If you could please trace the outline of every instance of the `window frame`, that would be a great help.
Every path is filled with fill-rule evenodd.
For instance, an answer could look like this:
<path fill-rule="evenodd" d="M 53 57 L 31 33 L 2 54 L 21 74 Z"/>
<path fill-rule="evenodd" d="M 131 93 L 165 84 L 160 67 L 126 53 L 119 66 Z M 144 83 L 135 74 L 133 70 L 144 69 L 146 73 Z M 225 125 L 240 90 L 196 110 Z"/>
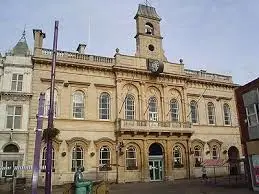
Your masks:
<path fill-rule="evenodd" d="M 193 100 L 190 102 L 190 114 L 191 118 L 190 116 L 191 123 L 196 124 L 200 123 L 199 122 L 198 113 L 198 105 L 197 101 Z M 195 119 L 193 116 L 193 110 L 194 110 L 195 115 Z M 194 107 L 196 109 L 193 109 Z M 195 121 L 195 122 L 192 121 L 196 120 Z"/>
<path fill-rule="evenodd" d="M 217 160 L 220 159 L 220 152 L 219 154 L 220 150 L 220 146 L 216 145 L 213 145 L 211 149 L 212 152 L 211 157 L 213 160 Z M 216 155 L 213 154 L 216 153 Z"/>
<path fill-rule="evenodd" d="M 177 100 L 175 99 L 171 99 L 169 104 L 170 112 L 170 118 L 171 122 L 179 122 L 179 104 Z M 174 121 L 173 115 L 177 116 L 175 118 L 175 119 Z M 174 102 L 176 105 L 176 107 L 173 107 Z M 175 112 L 172 111 L 175 110 Z"/>
<path fill-rule="evenodd" d="M 48 117 L 49 110 L 50 106 L 50 88 L 46 90 L 45 95 L 44 111 L 44 117 Z M 54 111 L 53 115 L 55 119 L 58 115 L 58 92 L 55 88 L 54 90 Z"/>
<path fill-rule="evenodd" d="M 85 96 L 83 92 L 81 91 L 75 91 L 73 94 L 73 100 L 72 107 L 73 105 L 72 112 L 73 119 L 84 119 L 85 117 Z M 78 98 L 81 98 L 81 102 L 76 102 L 76 96 L 78 96 Z M 76 114 L 80 114 L 80 117 L 75 116 Z M 79 109 L 78 110 L 80 109 L 80 111 L 75 111 L 75 110 Z"/>
<path fill-rule="evenodd" d="M 45 148 L 44 146 L 42 150 L 41 165 L 41 171 L 44 172 L 46 171 L 46 160 L 47 150 L 47 146 L 45 146 Z M 54 173 L 55 169 L 55 150 L 53 146 L 52 148 L 52 170 Z"/>
<path fill-rule="evenodd" d="M 195 145 L 193 148 L 194 150 L 193 154 L 194 160 L 195 164 L 194 162 L 195 167 L 201 167 L 201 163 L 203 162 L 203 149 L 200 145 Z M 200 149 L 195 149 L 198 147 Z M 198 153 L 198 155 L 195 154 Z"/>
<path fill-rule="evenodd" d="M 107 92 L 102 92 L 99 97 L 99 119 L 102 120 L 110 120 L 111 118 L 111 97 L 109 93 Z M 108 107 L 103 107 L 103 103 L 102 100 L 105 96 L 106 98 L 106 106 Z M 103 110 L 106 110 L 106 117 L 104 117 Z"/>
<path fill-rule="evenodd" d="M 24 75 L 22 74 L 17 73 L 13 73 L 12 76 L 11 87 L 11 91 L 22 92 L 23 90 L 23 83 Z M 19 78 L 21 75 L 22 79 L 20 81 Z M 14 79 L 14 75 L 16 75 L 16 79 Z M 19 83 L 21 88 L 20 89 L 18 88 L 19 86 Z"/>
<path fill-rule="evenodd" d="M 79 145 L 76 145 L 72 147 L 72 151 L 71 164 L 71 171 L 73 172 L 77 171 L 77 168 L 80 167 L 84 167 L 84 159 L 85 157 L 84 150 L 83 146 Z M 78 167 L 77 163 L 79 160 L 80 164 Z M 78 153 L 80 153 L 80 158 L 78 157 Z"/>
<path fill-rule="evenodd" d="M 224 120 L 224 125 L 226 126 L 230 126 L 232 122 L 231 121 L 231 110 L 229 104 L 225 103 L 223 105 L 223 114 L 224 118 L 223 116 Z M 225 107 L 227 107 L 227 111 L 229 112 L 226 112 L 226 111 Z M 228 120 L 225 119 L 228 118 Z M 228 113 L 228 115 L 226 114 L 227 113 Z"/>
<path fill-rule="evenodd" d="M 23 109 L 22 105 L 7 105 L 6 108 L 6 128 L 8 129 L 22 129 L 22 115 Z M 21 119 L 19 121 L 19 127 L 17 127 L 19 128 L 15 127 L 15 119 L 17 118 Z M 13 126 L 9 127 L 8 124 L 9 126 L 8 122 L 8 118 L 9 118 L 12 117 L 12 123 L 11 125 Z M 20 108 L 21 114 L 19 115 L 17 114 L 16 116 L 16 109 L 19 108 Z M 9 108 L 13 107 L 11 108 L 13 108 L 12 114 L 9 114 L 8 109 Z"/>
<path fill-rule="evenodd" d="M 158 102 L 156 97 L 154 96 L 153 96 L 149 98 L 148 103 L 148 114 L 149 112 L 148 116 L 148 120 L 150 121 L 157 122 L 159 120 L 158 107 Z M 151 117 L 156 118 L 153 120 L 151 120 Z M 151 105 L 152 104 L 155 106 L 151 107 Z M 154 111 L 150 110 L 152 109 L 156 110 Z M 151 116 L 152 115 L 154 116 Z"/>
<path fill-rule="evenodd" d="M 137 158 L 137 151 L 135 147 L 133 146 L 128 146 L 126 149 L 125 161 L 126 165 L 126 169 L 129 170 L 136 170 L 138 169 Z M 131 157 L 130 158 L 129 153 L 132 153 L 133 155 L 133 157 Z M 133 165 L 128 165 L 130 164 L 135 164 Z M 130 151 L 128 150 L 133 149 Z"/>
<path fill-rule="evenodd" d="M 133 95 L 129 94 L 126 96 L 124 110 L 125 108 L 125 119 L 128 120 L 135 120 L 135 99 Z M 129 110 L 128 107 L 129 107 L 128 104 L 129 101 L 127 100 L 131 99 L 131 103 L 133 103 L 129 106 L 133 109 L 131 110 Z M 131 115 L 129 114 L 127 113 L 131 113 Z"/>
<path fill-rule="evenodd" d="M 109 146 L 108 145 L 104 145 L 100 147 L 99 152 L 99 169 L 100 171 L 104 171 L 111 170 L 111 150 Z M 103 157 L 103 153 L 107 153 L 107 158 L 105 158 Z M 103 162 L 106 161 L 108 162 Z M 107 150 L 104 150 L 105 149 Z"/>
<path fill-rule="evenodd" d="M 212 102 L 208 102 L 207 105 L 208 122 L 209 125 L 215 125 L 216 123 L 215 107 L 215 106 Z M 211 110 L 211 115 L 210 113 Z"/>
<path fill-rule="evenodd" d="M 253 127 L 258 125 L 259 123 L 258 112 L 259 110 L 256 110 L 259 108 L 258 104 L 252 104 L 250 105 L 246 107 L 245 106 L 247 119 L 248 125 L 248 127 Z M 251 117 L 255 117 L 256 122 L 252 124 L 251 123 L 250 117 L 251 119 Z M 252 108 L 254 112 L 250 113 L 249 108 L 250 106 L 254 106 Z"/>
<path fill-rule="evenodd" d="M 183 151 L 181 146 L 180 145 L 176 145 L 174 146 L 172 152 L 173 150 L 173 167 L 176 168 L 182 168 L 184 167 L 183 160 Z M 178 151 L 179 156 L 175 156 L 175 155 Z M 178 164 L 177 159 L 179 159 L 179 163 Z"/>

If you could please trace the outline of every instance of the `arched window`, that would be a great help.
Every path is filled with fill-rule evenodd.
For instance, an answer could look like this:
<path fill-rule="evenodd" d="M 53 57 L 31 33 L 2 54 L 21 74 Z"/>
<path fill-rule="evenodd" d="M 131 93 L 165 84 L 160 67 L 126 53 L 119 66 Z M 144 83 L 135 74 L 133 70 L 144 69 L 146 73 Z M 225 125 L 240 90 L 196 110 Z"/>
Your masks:
<path fill-rule="evenodd" d="M 45 94 L 45 100 L 44 111 L 44 115 L 47 116 L 48 116 L 50 105 L 50 89 L 48 89 Z M 54 93 L 54 110 L 53 114 L 55 118 L 57 115 L 57 91 L 55 88 Z"/>
<path fill-rule="evenodd" d="M 226 125 L 230 125 L 231 123 L 231 118 L 230 109 L 229 105 L 225 103 L 223 107 L 224 111 L 224 124 Z"/>
<path fill-rule="evenodd" d="M 127 148 L 126 151 L 126 166 L 127 170 L 136 170 L 137 168 L 136 150 L 135 147 L 131 146 Z"/>
<path fill-rule="evenodd" d="M 212 159 L 219 159 L 219 149 L 217 145 L 214 145 L 212 148 Z"/>
<path fill-rule="evenodd" d="M 176 145 L 177 146 L 174 146 L 173 150 L 173 154 L 174 168 L 182 168 L 183 166 L 182 150 L 180 146 Z"/>
<path fill-rule="evenodd" d="M 81 146 L 77 145 L 73 147 L 72 154 L 72 171 L 78 171 L 76 170 L 80 167 L 84 167 L 84 150 Z"/>
<path fill-rule="evenodd" d="M 172 99 L 171 101 L 170 99 L 170 106 L 171 120 L 173 122 L 178 122 L 179 120 L 179 108 L 178 103 L 176 99 Z"/>
<path fill-rule="evenodd" d="M 100 170 L 109 170 L 111 163 L 111 155 L 110 148 L 107 146 L 102 146 L 100 149 L 100 151 L 99 156 L 100 156 L 99 160 Z"/>
<path fill-rule="evenodd" d="M 157 105 L 157 101 L 155 97 L 150 97 L 148 102 L 149 104 L 148 103 L 149 113 L 149 120 L 152 121 L 158 121 L 158 114 Z"/>
<path fill-rule="evenodd" d="M 84 118 L 84 104 L 85 100 L 83 92 L 79 91 L 76 91 L 73 95 L 73 118 Z"/>
<path fill-rule="evenodd" d="M 19 152 L 19 148 L 15 145 L 13 144 L 9 144 L 5 146 L 3 150 L 3 152 Z"/>
<path fill-rule="evenodd" d="M 41 167 L 42 165 L 42 170 L 46 170 L 46 157 L 47 149 L 45 146 L 42 151 L 42 160 Z M 53 147 L 52 149 L 52 169 L 54 169 L 55 165 L 55 152 Z"/>
<path fill-rule="evenodd" d="M 107 93 L 105 92 L 101 94 L 99 100 L 99 119 L 109 120 L 110 118 L 110 95 Z"/>
<path fill-rule="evenodd" d="M 134 97 L 132 95 L 128 95 L 126 96 L 125 105 L 125 119 L 128 120 L 134 120 L 135 118 L 135 106 Z"/>
<path fill-rule="evenodd" d="M 191 122 L 194 123 L 198 123 L 198 107 L 197 102 L 193 101 L 191 101 L 190 106 L 191 114 L 190 112 L 191 116 Z"/>
<path fill-rule="evenodd" d="M 195 163 L 195 167 L 200 167 L 203 160 L 202 157 L 202 148 L 198 145 L 194 147 L 194 155 Z"/>
<path fill-rule="evenodd" d="M 207 106 L 208 106 L 208 118 L 209 124 L 215 124 L 215 108 L 213 103 L 211 102 L 209 102 Z"/>
<path fill-rule="evenodd" d="M 154 28 L 152 24 L 148 22 L 148 23 L 145 24 L 145 33 L 150 35 L 154 35 Z"/>

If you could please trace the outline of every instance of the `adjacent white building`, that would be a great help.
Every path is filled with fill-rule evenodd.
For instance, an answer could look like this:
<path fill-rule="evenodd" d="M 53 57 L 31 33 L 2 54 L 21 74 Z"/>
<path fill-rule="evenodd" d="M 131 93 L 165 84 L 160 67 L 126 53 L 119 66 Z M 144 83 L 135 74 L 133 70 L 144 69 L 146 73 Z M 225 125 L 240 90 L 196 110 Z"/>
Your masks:
<path fill-rule="evenodd" d="M 32 94 L 31 90 L 32 72 L 32 65 L 30 52 L 26 40 L 24 31 L 21 38 L 11 51 L 0 57 L 0 167 L 10 167 L 24 165 L 26 156 L 27 148 L 28 131 L 29 111 L 30 101 Z M 21 176 L 23 171 L 13 172 L 12 168 L 7 170 L 2 170 L 0 176 L 1 177 Z"/>

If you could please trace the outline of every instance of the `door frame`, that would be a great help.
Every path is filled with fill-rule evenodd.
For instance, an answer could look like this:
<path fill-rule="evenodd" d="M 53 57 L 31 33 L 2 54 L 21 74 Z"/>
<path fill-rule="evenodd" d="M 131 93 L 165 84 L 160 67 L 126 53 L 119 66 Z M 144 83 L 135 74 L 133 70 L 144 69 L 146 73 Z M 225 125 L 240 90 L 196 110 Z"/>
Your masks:
<path fill-rule="evenodd" d="M 148 167 L 149 165 L 149 163 L 152 162 L 152 166 L 154 166 L 154 162 L 156 161 L 159 162 L 160 165 L 159 166 L 160 169 L 159 169 L 159 173 L 161 172 L 161 178 L 157 180 L 152 179 L 154 180 L 152 180 L 150 174 L 150 167 L 149 170 L 149 178 L 151 182 L 159 181 L 163 181 L 164 179 L 164 165 L 163 154 L 162 156 L 158 155 L 159 156 L 149 156 Z M 154 173 L 154 169 L 151 170 L 153 170 L 153 174 Z M 154 174 L 153 175 L 154 178 Z M 161 171 L 160 170 L 161 169 Z"/>

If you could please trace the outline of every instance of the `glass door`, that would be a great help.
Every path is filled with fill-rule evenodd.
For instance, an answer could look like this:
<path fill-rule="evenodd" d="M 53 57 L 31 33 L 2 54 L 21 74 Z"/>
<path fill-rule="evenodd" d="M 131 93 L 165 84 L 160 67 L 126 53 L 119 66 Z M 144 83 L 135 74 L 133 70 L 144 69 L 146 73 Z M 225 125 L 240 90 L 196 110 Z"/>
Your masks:
<path fill-rule="evenodd" d="M 153 181 L 158 181 L 162 180 L 162 160 L 151 160 L 153 161 L 149 161 L 149 166 L 150 176 L 150 180 Z"/>

